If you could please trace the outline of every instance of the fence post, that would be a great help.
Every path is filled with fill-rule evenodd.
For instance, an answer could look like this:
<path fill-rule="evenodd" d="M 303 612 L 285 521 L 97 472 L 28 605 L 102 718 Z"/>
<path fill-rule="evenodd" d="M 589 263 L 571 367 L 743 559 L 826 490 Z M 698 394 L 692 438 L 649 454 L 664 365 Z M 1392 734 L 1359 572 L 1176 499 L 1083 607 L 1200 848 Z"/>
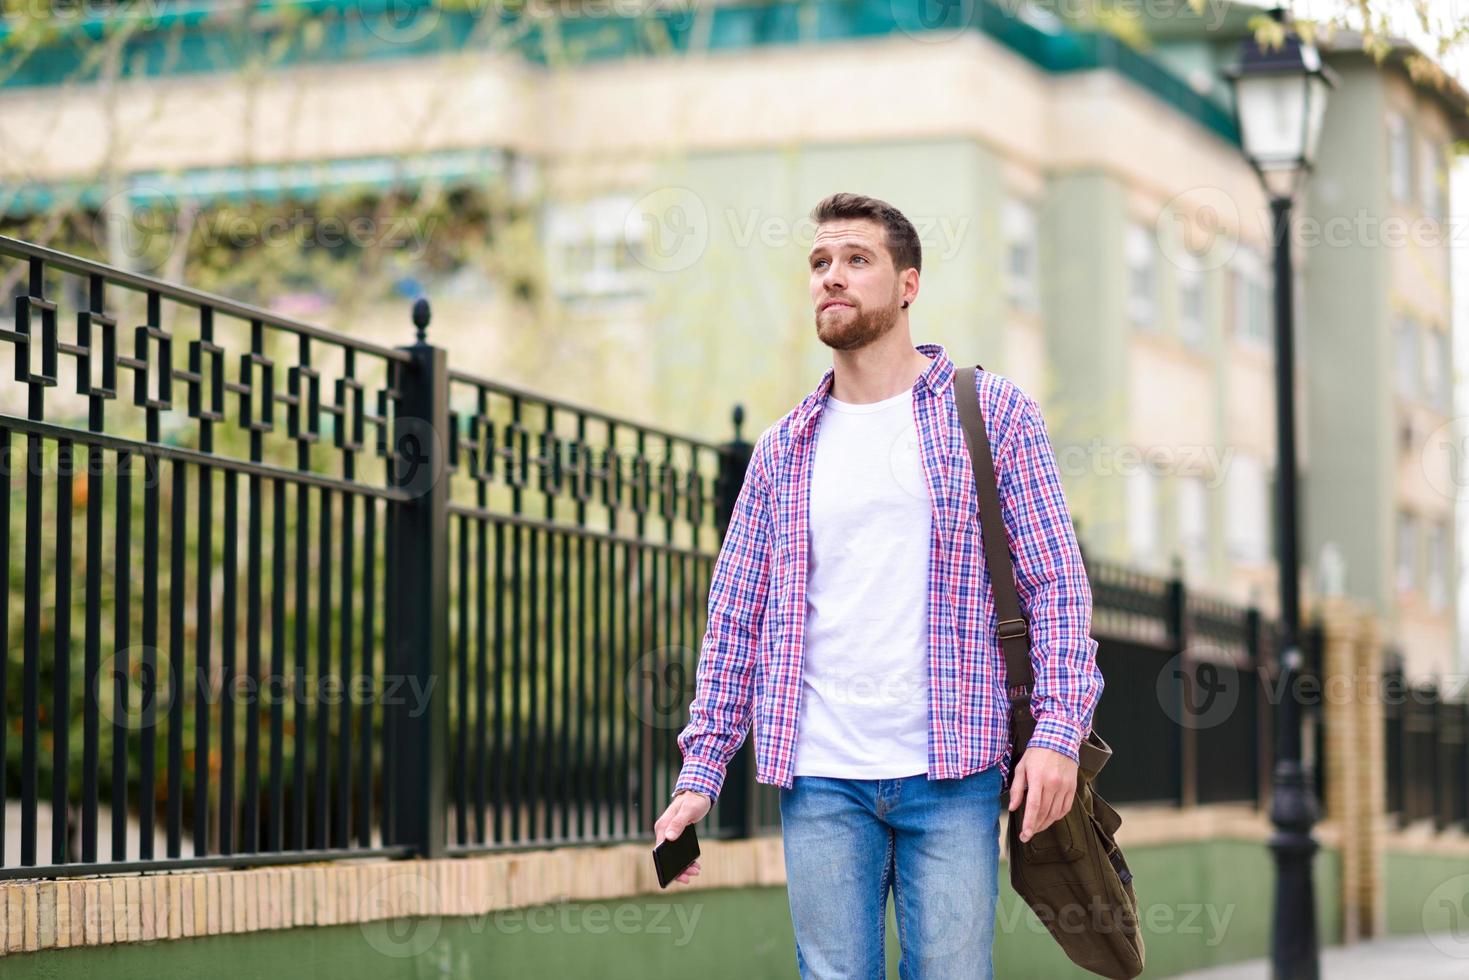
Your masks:
<path fill-rule="evenodd" d="M 753 787 L 754 768 L 751 763 L 754 746 L 754 736 L 753 729 L 729 763 L 719 801 L 719 828 L 727 837 L 742 838 L 750 836 L 752 823 Z M 715 518 L 721 546 L 733 512 L 736 500 L 743 486 L 753 447 L 743 440 L 741 432 L 744 416 L 743 405 L 736 405 L 733 410 L 734 438 L 721 446 L 720 465 L 716 482 Z"/>
<path fill-rule="evenodd" d="M 1272 765 L 1272 749 L 1269 739 L 1273 721 L 1268 693 L 1274 687 L 1267 683 L 1267 666 L 1263 659 L 1262 615 L 1258 607 L 1251 605 L 1245 612 L 1245 629 L 1250 675 L 1250 682 L 1254 684 L 1254 745 L 1253 780 L 1257 808 L 1263 808 L 1268 798 Z"/>
<path fill-rule="evenodd" d="M 1180 772 L 1179 781 L 1180 807 L 1191 807 L 1197 804 L 1197 745 L 1196 728 L 1191 719 L 1196 707 L 1193 691 L 1194 683 L 1194 665 L 1188 653 L 1187 598 L 1180 562 L 1175 558 L 1173 574 L 1167 584 L 1166 611 L 1170 641 L 1178 658 L 1179 672 L 1179 722 L 1178 727 Z"/>
<path fill-rule="evenodd" d="M 446 780 L 448 768 L 448 477 L 447 466 L 448 378 L 447 351 L 427 344 L 426 331 L 430 316 L 428 300 L 418 299 L 412 308 L 418 342 L 405 348 L 412 362 L 397 366 L 401 405 L 393 420 L 390 485 L 409 492 L 410 500 L 389 504 L 397 509 L 385 550 L 394 572 L 395 586 L 390 596 L 393 630 L 387 646 L 386 671 L 400 694 L 384 707 L 395 717 L 389 749 L 398 756 L 386 792 L 393 795 L 396 817 L 387 844 L 412 846 L 421 857 L 442 857 L 446 844 Z M 420 705 L 403 691 L 427 697 Z"/>

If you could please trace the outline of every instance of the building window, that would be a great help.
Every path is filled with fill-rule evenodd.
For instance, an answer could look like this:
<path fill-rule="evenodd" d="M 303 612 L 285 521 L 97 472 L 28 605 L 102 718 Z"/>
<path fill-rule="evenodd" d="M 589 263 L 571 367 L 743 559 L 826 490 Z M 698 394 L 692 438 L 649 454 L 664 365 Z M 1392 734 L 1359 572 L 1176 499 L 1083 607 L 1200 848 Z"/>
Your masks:
<path fill-rule="evenodd" d="M 1400 591 L 1410 591 L 1416 588 L 1418 584 L 1419 531 L 1417 518 L 1410 511 L 1400 510 L 1397 515 L 1396 528 L 1396 572 L 1397 586 Z"/>
<path fill-rule="evenodd" d="M 1416 321 L 1410 316 L 1405 315 L 1400 317 L 1394 331 L 1394 364 L 1395 386 L 1398 394 L 1406 398 L 1417 398 L 1420 392 L 1420 375 L 1421 363 L 1419 345 L 1419 333 Z"/>
<path fill-rule="evenodd" d="M 1038 235 L 1035 209 L 1029 202 L 1011 197 L 1004 202 L 1002 215 L 1003 233 L 1007 251 L 1007 296 L 1014 308 L 1028 312 L 1036 312 L 1039 308 L 1038 269 Z"/>
<path fill-rule="evenodd" d="M 626 221 L 634 200 L 624 195 L 610 195 L 578 203 L 552 205 L 548 211 L 546 237 L 551 277 L 557 292 L 563 299 L 608 298 L 640 295 L 644 282 L 636 256 L 645 243 L 628 239 L 629 232 L 639 230 L 642 226 Z"/>
<path fill-rule="evenodd" d="M 1427 561 L 1425 590 L 1428 606 L 1437 611 L 1446 608 L 1448 601 L 1448 588 L 1449 546 L 1450 536 L 1447 521 L 1435 520 L 1428 525 L 1426 555 Z"/>
<path fill-rule="evenodd" d="M 1125 249 L 1128 272 L 1128 307 L 1130 320 L 1138 326 L 1151 329 L 1155 326 L 1157 286 L 1157 252 L 1152 234 L 1141 225 L 1134 223 L 1128 225 Z"/>
<path fill-rule="evenodd" d="M 1439 150 L 1434 141 L 1426 137 L 1419 142 L 1419 160 L 1420 198 L 1425 215 L 1435 220 L 1441 220 L 1443 208 L 1442 175 Z"/>
<path fill-rule="evenodd" d="M 1227 551 L 1232 560 L 1243 563 L 1257 564 L 1266 561 L 1271 530 L 1269 512 L 1269 489 L 1265 466 L 1256 455 L 1237 452 L 1229 466 L 1226 482 L 1227 537 L 1226 541 Z"/>
<path fill-rule="evenodd" d="M 1192 348 L 1201 349 L 1207 344 L 1207 327 L 1205 315 L 1205 280 L 1202 272 L 1196 268 L 1179 267 L 1177 271 L 1179 290 L 1180 316 L 1179 328 L 1182 341 Z"/>
<path fill-rule="evenodd" d="M 1233 259 L 1234 289 L 1233 331 L 1240 340 L 1262 346 L 1269 346 L 1269 296 L 1263 261 L 1258 251 L 1241 245 Z"/>
<path fill-rule="evenodd" d="M 1427 328 L 1422 333 L 1424 358 L 1423 363 L 1424 393 L 1436 408 L 1446 412 L 1450 410 L 1452 400 L 1451 363 L 1450 341 L 1448 331 L 1441 329 Z"/>
<path fill-rule="evenodd" d="M 1127 481 L 1128 535 L 1132 561 L 1142 568 L 1157 568 L 1162 566 L 1158 498 L 1159 477 L 1144 465 L 1128 474 Z"/>
<path fill-rule="evenodd" d="M 1209 538 L 1208 533 L 1207 492 L 1203 477 L 1195 475 L 1186 475 L 1179 480 L 1179 537 L 1185 569 L 1189 578 L 1197 582 L 1207 576 Z"/>
<path fill-rule="evenodd" d="M 1412 168 L 1410 134 L 1406 118 L 1398 111 L 1389 111 L 1387 118 L 1387 126 L 1389 161 L 1389 184 L 1393 198 L 1400 203 L 1408 203 L 1412 197 Z"/>

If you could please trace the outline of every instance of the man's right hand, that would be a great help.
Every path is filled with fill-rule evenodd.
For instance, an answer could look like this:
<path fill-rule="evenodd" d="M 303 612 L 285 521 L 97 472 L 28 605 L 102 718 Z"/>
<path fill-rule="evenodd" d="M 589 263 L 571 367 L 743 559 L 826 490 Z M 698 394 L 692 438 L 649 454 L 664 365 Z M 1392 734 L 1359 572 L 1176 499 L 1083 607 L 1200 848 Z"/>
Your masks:
<path fill-rule="evenodd" d="M 686 827 L 702 819 L 712 807 L 713 801 L 704 794 L 689 790 L 683 790 L 678 793 L 655 823 L 655 846 L 667 840 L 677 839 Z M 699 873 L 700 865 L 696 859 L 685 871 L 676 877 L 675 881 L 687 883 Z"/>

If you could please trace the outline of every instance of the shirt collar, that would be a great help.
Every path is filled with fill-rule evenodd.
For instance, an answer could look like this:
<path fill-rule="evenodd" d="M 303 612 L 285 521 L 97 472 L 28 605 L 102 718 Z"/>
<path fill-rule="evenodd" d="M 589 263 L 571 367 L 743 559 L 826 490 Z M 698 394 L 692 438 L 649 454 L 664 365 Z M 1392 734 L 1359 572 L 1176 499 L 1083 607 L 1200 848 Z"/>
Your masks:
<path fill-rule="evenodd" d="M 955 368 L 942 345 L 934 343 L 916 344 L 914 349 L 931 359 L 931 363 L 914 384 L 924 384 L 934 395 L 941 394 L 952 380 Z M 834 366 L 827 368 L 817 386 L 802 402 L 798 407 L 793 424 L 794 432 L 800 434 L 823 408 L 834 378 Z"/>

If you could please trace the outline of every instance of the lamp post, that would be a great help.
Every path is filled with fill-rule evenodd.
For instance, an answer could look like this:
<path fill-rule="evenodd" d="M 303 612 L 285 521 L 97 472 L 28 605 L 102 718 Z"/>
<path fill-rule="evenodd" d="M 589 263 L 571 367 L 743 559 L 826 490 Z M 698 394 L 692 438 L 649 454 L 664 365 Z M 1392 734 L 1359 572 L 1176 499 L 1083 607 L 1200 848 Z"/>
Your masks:
<path fill-rule="evenodd" d="M 1275 902 L 1271 942 L 1272 980 L 1315 980 L 1320 975 L 1311 862 L 1318 845 L 1310 832 L 1320 813 L 1301 758 L 1301 711 L 1296 695 L 1296 676 L 1301 667 L 1294 388 L 1293 282 L 1289 232 L 1291 205 L 1314 161 L 1328 91 L 1336 77 L 1321 63 L 1318 51 L 1291 31 L 1281 8 L 1270 15 L 1285 28 L 1283 44 L 1262 46 L 1251 38 L 1242 43 L 1239 68 L 1225 73 L 1233 89 L 1236 117 L 1245 153 L 1270 199 L 1274 245 L 1274 296 L 1276 341 L 1277 515 L 1281 685 L 1284 696 L 1278 708 L 1270 817 L 1275 829 L 1269 841 L 1276 864 Z"/>

